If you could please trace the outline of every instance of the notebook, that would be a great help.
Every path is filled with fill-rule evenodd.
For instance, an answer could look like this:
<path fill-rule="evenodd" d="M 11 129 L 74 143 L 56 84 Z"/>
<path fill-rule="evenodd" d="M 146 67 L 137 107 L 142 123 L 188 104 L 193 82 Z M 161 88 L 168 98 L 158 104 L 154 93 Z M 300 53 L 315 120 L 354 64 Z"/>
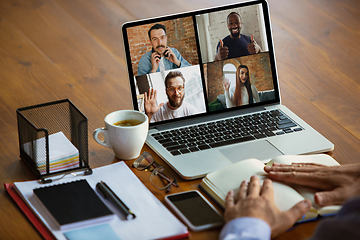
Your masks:
<path fill-rule="evenodd" d="M 49 184 L 42 184 L 39 180 L 20 182 L 16 182 L 13 184 L 5 184 L 5 188 L 11 196 L 45 239 L 55 239 L 64 240 L 71 235 L 71 239 L 76 239 L 76 236 L 82 235 L 81 231 L 107 231 L 107 236 L 116 234 L 120 239 L 180 239 L 188 237 L 189 233 L 187 227 L 170 212 L 146 187 L 123 161 L 93 169 L 93 174 L 85 176 L 83 175 L 67 175 L 63 178 L 55 181 Z M 116 215 L 114 219 L 100 224 L 88 224 L 65 230 L 59 229 L 41 204 L 39 200 L 34 197 L 33 189 L 45 186 L 51 186 L 75 181 L 85 179 L 92 189 L 112 212 Z M 127 220 L 124 214 L 110 201 L 96 191 L 96 184 L 103 180 L 113 191 L 136 215 L 136 219 Z M 153 230 L 156 225 L 156 231 Z M 111 230 L 108 230 L 110 226 Z M 92 236 L 97 236 L 98 234 Z"/>
<path fill-rule="evenodd" d="M 104 222 L 112 220 L 115 216 L 113 212 L 105 205 L 86 180 L 81 180 L 37 188 L 33 190 L 35 196 L 41 203 L 56 224 L 59 229 L 64 230 L 96 223 Z"/>
<path fill-rule="evenodd" d="M 264 162 L 277 156 L 327 152 L 333 150 L 334 145 L 286 107 L 281 102 L 271 30 L 268 6 L 266 1 L 260 0 L 223 6 L 125 23 L 122 27 L 123 38 L 127 62 L 129 79 L 134 109 L 145 112 L 151 119 L 147 144 L 184 179 L 195 179 L 239 161 L 254 157 Z"/>

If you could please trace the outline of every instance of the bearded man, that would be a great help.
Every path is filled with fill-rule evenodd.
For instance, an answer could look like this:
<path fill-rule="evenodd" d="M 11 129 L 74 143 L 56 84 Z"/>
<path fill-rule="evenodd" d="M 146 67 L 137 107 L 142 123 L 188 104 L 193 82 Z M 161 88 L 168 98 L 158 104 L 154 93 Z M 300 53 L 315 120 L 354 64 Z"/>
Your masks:
<path fill-rule="evenodd" d="M 166 93 L 168 100 L 166 103 L 161 103 L 158 105 L 156 101 L 156 90 L 152 89 L 149 89 L 149 93 L 145 92 L 144 103 L 145 112 L 150 122 L 154 122 L 172 119 L 192 115 L 198 113 L 196 107 L 184 101 L 185 93 L 185 79 L 180 71 L 170 71 L 165 78 L 165 87 Z"/>

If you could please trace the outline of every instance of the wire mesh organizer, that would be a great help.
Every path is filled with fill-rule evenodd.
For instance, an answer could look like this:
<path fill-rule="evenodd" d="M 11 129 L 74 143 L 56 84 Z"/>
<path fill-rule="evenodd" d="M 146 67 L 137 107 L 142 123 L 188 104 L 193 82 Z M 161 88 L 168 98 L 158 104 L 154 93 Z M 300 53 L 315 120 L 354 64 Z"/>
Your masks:
<path fill-rule="evenodd" d="M 83 170 L 86 175 L 92 173 L 89 163 L 88 154 L 88 130 L 87 119 L 68 98 L 63 100 L 27 107 L 17 109 L 18 132 L 19 138 L 20 157 L 30 168 L 38 178 L 45 182 L 45 178 L 50 176 Z M 57 148 L 57 152 L 62 154 L 62 148 L 70 145 L 77 153 L 72 152 L 72 155 L 64 156 L 59 155 L 56 161 L 51 158 L 50 150 Z M 62 135 L 61 144 L 55 143 L 54 135 Z M 53 142 L 51 146 L 50 138 Z"/>

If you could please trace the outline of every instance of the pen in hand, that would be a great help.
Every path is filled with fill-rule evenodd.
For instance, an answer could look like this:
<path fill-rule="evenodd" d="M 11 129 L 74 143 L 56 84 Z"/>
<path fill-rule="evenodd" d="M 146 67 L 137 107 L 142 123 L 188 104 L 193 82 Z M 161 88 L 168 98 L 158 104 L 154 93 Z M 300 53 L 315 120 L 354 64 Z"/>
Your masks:
<path fill-rule="evenodd" d="M 135 215 L 122 201 L 110 188 L 105 182 L 101 181 L 102 182 L 97 183 L 96 188 L 101 192 L 104 197 L 104 198 L 108 199 L 113 202 L 126 217 L 127 220 L 133 219 L 136 217 Z"/>

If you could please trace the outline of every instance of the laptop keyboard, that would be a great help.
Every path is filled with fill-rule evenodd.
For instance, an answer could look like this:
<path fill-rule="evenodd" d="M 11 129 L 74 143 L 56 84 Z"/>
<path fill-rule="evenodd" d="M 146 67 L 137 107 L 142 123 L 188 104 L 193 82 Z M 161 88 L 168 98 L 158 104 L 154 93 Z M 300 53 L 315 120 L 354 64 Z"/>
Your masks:
<path fill-rule="evenodd" d="M 155 139 L 174 156 L 228 145 L 242 142 L 251 141 L 257 139 L 272 137 L 274 136 L 302 131 L 303 129 L 279 110 L 272 110 L 260 113 L 259 113 L 206 123 L 152 134 Z"/>

